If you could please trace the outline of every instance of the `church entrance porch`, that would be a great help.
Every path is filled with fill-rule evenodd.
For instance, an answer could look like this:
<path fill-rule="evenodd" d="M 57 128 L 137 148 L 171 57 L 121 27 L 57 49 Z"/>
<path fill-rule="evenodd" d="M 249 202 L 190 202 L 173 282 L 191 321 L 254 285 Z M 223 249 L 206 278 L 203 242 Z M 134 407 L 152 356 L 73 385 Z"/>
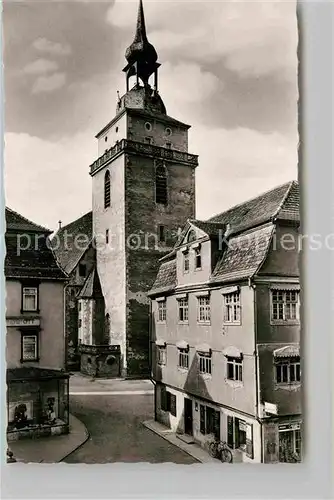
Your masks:
<path fill-rule="evenodd" d="M 45 369 L 32 367 L 23 368 L 7 369 L 7 440 L 11 441 L 24 438 L 32 438 L 53 435 L 64 434 L 69 432 L 69 393 L 68 389 L 69 381 L 69 375 L 62 371 Z"/>
<path fill-rule="evenodd" d="M 120 345 L 94 345 L 80 344 L 79 348 L 80 358 L 80 372 L 95 378 L 118 378 L 121 374 L 121 356 Z"/>

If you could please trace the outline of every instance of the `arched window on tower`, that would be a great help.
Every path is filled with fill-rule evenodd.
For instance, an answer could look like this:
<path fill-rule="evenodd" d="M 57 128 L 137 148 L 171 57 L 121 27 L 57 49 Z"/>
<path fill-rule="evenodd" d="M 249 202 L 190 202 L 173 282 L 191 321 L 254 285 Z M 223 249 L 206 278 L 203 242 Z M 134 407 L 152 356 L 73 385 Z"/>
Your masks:
<path fill-rule="evenodd" d="M 161 163 L 156 166 L 155 190 L 156 192 L 156 203 L 160 204 L 167 205 L 167 176 L 166 167 Z"/>
<path fill-rule="evenodd" d="M 105 174 L 104 183 L 104 207 L 106 208 L 110 207 L 110 173 L 108 169 Z"/>

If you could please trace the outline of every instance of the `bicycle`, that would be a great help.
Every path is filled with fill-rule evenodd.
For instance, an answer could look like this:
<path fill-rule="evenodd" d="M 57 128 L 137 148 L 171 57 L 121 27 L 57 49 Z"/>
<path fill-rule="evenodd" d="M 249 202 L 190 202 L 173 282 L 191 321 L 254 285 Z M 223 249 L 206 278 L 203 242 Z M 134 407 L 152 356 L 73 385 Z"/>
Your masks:
<path fill-rule="evenodd" d="M 228 463 L 232 463 L 233 459 L 233 455 L 226 442 L 218 440 L 215 440 L 209 443 L 209 451 L 210 455 L 214 458 L 220 459 L 222 463 L 223 462 Z"/>

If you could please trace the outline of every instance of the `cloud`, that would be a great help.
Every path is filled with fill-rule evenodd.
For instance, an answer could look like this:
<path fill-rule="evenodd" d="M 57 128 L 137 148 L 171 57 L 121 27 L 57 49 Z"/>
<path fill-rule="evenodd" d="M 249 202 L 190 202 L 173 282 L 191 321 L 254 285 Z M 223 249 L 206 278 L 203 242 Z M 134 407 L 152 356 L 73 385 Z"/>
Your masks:
<path fill-rule="evenodd" d="M 281 72 L 286 78 L 294 78 L 296 74 L 297 54 L 296 56 L 297 36 L 296 2 L 292 0 L 253 1 L 244 1 L 226 0 L 222 2 L 190 2 L 186 0 L 175 2 L 158 2 L 150 1 L 145 3 L 145 9 L 149 40 L 158 47 L 161 60 L 177 57 L 179 50 L 187 59 L 208 63 L 220 62 L 223 57 L 225 66 L 243 76 L 268 74 L 274 72 Z M 108 11 L 107 20 L 110 24 L 126 30 L 134 29 L 136 18 L 136 8 L 134 3 L 127 0 L 116 0 L 114 4 Z"/>
<path fill-rule="evenodd" d="M 65 224 L 91 209 L 91 179 L 88 172 L 89 166 L 94 160 L 97 153 L 97 147 L 94 137 L 86 133 L 82 133 L 72 137 L 54 142 L 44 140 L 25 134 L 6 133 L 5 138 L 5 147 L 4 152 L 5 166 L 4 170 L 6 193 L 6 204 L 23 215 L 51 229 L 57 229 L 59 218 Z"/>
<path fill-rule="evenodd" d="M 36 94 L 44 92 L 52 92 L 59 89 L 65 85 L 66 79 L 66 73 L 55 73 L 49 76 L 41 76 L 37 78 L 32 88 L 32 94 Z"/>
<path fill-rule="evenodd" d="M 293 140 L 278 133 L 266 134 L 244 128 L 239 128 L 228 130 L 222 128 L 218 129 L 211 129 L 204 127 L 198 126 L 189 130 L 189 153 L 199 154 L 199 166 L 196 171 L 197 199 L 198 217 L 205 219 L 230 207 L 285 182 L 297 178 L 298 148 L 297 134 Z"/>
<path fill-rule="evenodd" d="M 37 75 L 44 74 L 50 72 L 56 71 L 58 68 L 58 64 L 54 61 L 49 60 L 45 59 L 38 59 L 26 65 L 22 70 L 23 73 L 29 75 Z"/>
<path fill-rule="evenodd" d="M 70 45 L 66 43 L 53 42 L 45 38 L 40 37 L 35 40 L 32 45 L 37 51 L 49 53 L 54 55 L 58 55 L 63 56 L 71 54 L 72 52 Z"/>

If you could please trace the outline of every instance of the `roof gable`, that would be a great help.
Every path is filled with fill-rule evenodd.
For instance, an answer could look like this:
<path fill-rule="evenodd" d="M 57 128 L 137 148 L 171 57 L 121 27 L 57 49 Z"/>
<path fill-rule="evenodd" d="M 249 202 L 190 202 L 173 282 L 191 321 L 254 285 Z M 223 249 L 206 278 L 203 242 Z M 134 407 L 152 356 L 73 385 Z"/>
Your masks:
<path fill-rule="evenodd" d="M 67 225 L 59 229 L 52 239 L 52 245 L 59 264 L 66 273 L 70 274 L 74 269 L 91 244 L 93 231 L 92 224 L 92 213 L 91 211 Z"/>
<path fill-rule="evenodd" d="M 48 234 L 52 234 L 52 231 L 42 226 L 37 224 L 18 213 L 8 207 L 5 208 L 6 227 L 6 231 L 17 231 L 38 232 Z"/>

